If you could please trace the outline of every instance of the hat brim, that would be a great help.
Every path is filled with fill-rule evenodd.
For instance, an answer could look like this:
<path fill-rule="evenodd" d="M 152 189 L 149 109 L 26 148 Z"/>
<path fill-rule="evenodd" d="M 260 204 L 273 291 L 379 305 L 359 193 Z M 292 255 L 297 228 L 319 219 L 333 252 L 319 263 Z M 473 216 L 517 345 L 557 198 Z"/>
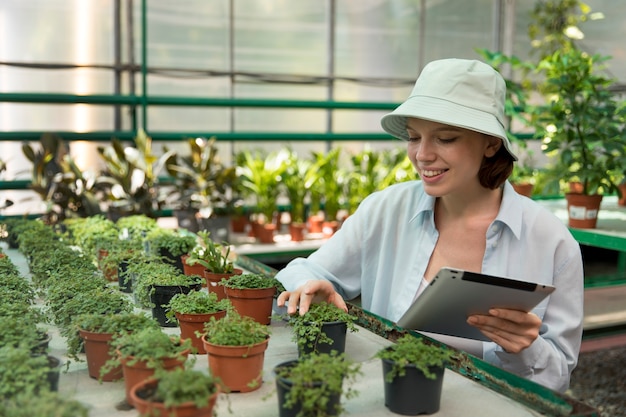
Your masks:
<path fill-rule="evenodd" d="M 475 131 L 500 138 L 509 154 L 517 161 L 517 157 L 513 153 L 511 145 L 504 128 L 492 114 L 457 104 L 444 99 L 425 96 L 412 96 L 390 113 L 382 117 L 381 125 L 386 132 L 397 138 L 408 141 L 409 137 L 406 129 L 407 123 L 407 118 L 415 118 L 427 120 Z"/>

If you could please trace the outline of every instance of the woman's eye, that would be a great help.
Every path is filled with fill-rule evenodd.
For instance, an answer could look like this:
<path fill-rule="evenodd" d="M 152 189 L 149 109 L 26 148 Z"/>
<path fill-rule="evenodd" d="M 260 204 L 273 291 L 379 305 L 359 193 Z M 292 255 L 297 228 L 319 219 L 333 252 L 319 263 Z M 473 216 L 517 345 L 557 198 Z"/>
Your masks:
<path fill-rule="evenodd" d="M 457 138 L 455 137 L 451 137 L 453 138 L 439 138 L 439 141 L 443 143 L 451 143 L 455 141 L 456 141 Z"/>
<path fill-rule="evenodd" d="M 408 140 L 410 142 L 414 142 L 412 143 L 420 141 L 421 138 L 417 137 L 409 137 Z"/>

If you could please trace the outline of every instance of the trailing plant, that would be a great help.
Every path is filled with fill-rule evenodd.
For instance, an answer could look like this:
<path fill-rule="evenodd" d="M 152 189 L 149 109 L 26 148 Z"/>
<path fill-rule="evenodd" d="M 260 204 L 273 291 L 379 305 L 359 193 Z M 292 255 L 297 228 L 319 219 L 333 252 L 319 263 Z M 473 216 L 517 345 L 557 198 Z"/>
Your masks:
<path fill-rule="evenodd" d="M 132 366 L 140 361 L 145 362 L 148 367 L 155 370 L 162 369 L 162 361 L 165 359 L 178 359 L 185 362 L 188 354 L 191 350 L 191 340 L 181 340 L 179 337 L 166 334 L 159 328 L 149 327 L 144 329 L 139 330 L 128 333 L 122 333 L 112 340 L 111 343 L 113 358 L 108 361 L 101 369 L 101 375 L 105 374 L 121 364 L 120 358 L 128 359 L 128 364 Z"/>
<path fill-rule="evenodd" d="M 168 304 L 166 316 L 169 320 L 174 321 L 176 313 L 183 314 L 208 314 L 231 310 L 232 306 L 228 299 L 218 300 L 217 294 L 212 292 L 200 291 L 192 291 L 186 294 L 184 293 L 175 294 Z"/>
<path fill-rule="evenodd" d="M 325 323 L 341 322 L 345 322 L 349 331 L 354 332 L 358 331 L 355 322 L 357 318 L 331 303 L 325 302 L 311 304 L 308 311 L 304 315 L 296 314 L 288 317 L 288 324 L 293 330 L 293 335 L 292 340 L 297 344 L 300 349 L 307 347 L 313 349 L 319 344 L 331 344 L 332 340 L 321 330 Z"/>
<path fill-rule="evenodd" d="M 209 271 L 215 273 L 232 273 L 234 269 L 234 265 L 230 257 L 230 245 L 226 242 L 219 244 L 213 241 L 210 237 L 210 233 L 206 231 L 201 231 L 197 234 L 200 240 L 199 244 L 192 249 L 186 261 L 188 265 L 192 266 L 198 264 L 202 265 Z"/>
<path fill-rule="evenodd" d="M 174 265 L 153 259 L 145 262 L 135 263 L 128 266 L 127 273 L 134 275 L 133 290 L 137 303 L 141 306 L 147 308 L 155 307 L 150 300 L 151 295 L 154 294 L 154 285 L 167 286 L 185 286 L 183 287 L 193 286 L 201 283 L 201 279 L 196 276 L 187 276 L 180 272 Z"/>
<path fill-rule="evenodd" d="M 150 230 L 147 234 L 145 239 L 149 244 L 151 253 L 157 256 L 162 255 L 160 252 L 162 249 L 168 251 L 172 256 L 176 257 L 187 254 L 196 246 L 196 236 L 189 234 L 183 234 L 175 230 L 160 228 L 161 227 Z"/>
<path fill-rule="evenodd" d="M 74 399 L 68 398 L 63 394 L 47 391 L 41 391 L 36 395 L 26 392 L 22 392 L 12 397 L 3 399 L 0 403 L 0 414 L 4 417 L 89 417 L 89 408 L 79 401 Z"/>
<path fill-rule="evenodd" d="M 228 278 L 222 279 L 221 283 L 226 287 L 236 289 L 259 289 L 276 287 L 278 294 L 284 290 L 282 283 L 275 278 L 263 274 L 246 273 L 239 275 L 235 275 Z"/>
<path fill-rule="evenodd" d="M 100 313 L 88 313 L 80 315 L 73 321 L 73 325 L 76 331 L 81 330 L 96 333 L 109 333 L 115 336 L 148 328 L 160 329 L 158 323 L 152 318 L 141 312 L 124 312 L 119 314 L 115 313 L 102 314 Z M 81 352 L 84 344 L 82 338 L 77 337 L 73 337 L 67 340 L 68 354 L 75 359 L 77 359 L 77 354 Z"/>
<path fill-rule="evenodd" d="M 332 399 L 342 397 L 347 400 L 356 397 L 359 392 L 351 387 L 358 376 L 361 375 L 360 364 L 352 362 L 343 354 L 338 355 L 334 352 L 330 354 L 325 353 L 308 355 L 290 363 L 280 365 L 275 368 L 277 383 L 286 389 L 283 406 L 288 409 L 300 407 L 297 417 L 323 417 L 328 415 L 329 411 L 336 415 L 341 415 L 346 409 L 338 399 L 333 410 L 328 410 L 332 403 Z M 284 380 L 288 381 L 287 385 Z"/>
<path fill-rule="evenodd" d="M 150 402 L 155 402 L 162 403 L 167 409 L 189 402 L 194 403 L 197 408 L 206 408 L 212 396 L 217 393 L 220 380 L 208 373 L 197 370 L 184 368 L 176 368 L 174 369 L 165 371 L 159 370 L 155 373 L 155 379 L 157 383 L 156 388 L 146 392 L 147 396 L 142 398 Z"/>
<path fill-rule="evenodd" d="M 269 327 L 260 323 L 249 317 L 240 315 L 233 311 L 229 311 L 226 317 L 219 319 L 212 317 L 210 321 L 205 324 L 204 330 L 205 332 L 204 337 L 207 342 L 217 345 L 232 346 L 245 346 L 257 344 L 262 342 L 270 336 L 270 331 Z"/>
<path fill-rule="evenodd" d="M 414 336 L 410 334 L 406 334 L 398 339 L 396 343 L 377 352 L 375 357 L 392 361 L 393 364 L 390 372 L 385 375 L 385 379 L 390 382 L 397 376 L 404 376 L 406 373 L 406 365 L 413 365 L 423 373 L 427 378 L 434 379 L 435 375 L 431 370 L 432 367 L 444 367 L 451 358 L 451 352 L 442 347 L 426 342 L 422 338 Z"/>
<path fill-rule="evenodd" d="M 47 356 L 43 355 L 33 356 L 30 350 L 25 348 L 17 348 L 10 346 L 0 347 L 0 398 L 9 398 L 21 393 L 28 393 L 36 396 L 39 392 L 49 391 L 50 387 L 47 377 L 50 368 Z"/>

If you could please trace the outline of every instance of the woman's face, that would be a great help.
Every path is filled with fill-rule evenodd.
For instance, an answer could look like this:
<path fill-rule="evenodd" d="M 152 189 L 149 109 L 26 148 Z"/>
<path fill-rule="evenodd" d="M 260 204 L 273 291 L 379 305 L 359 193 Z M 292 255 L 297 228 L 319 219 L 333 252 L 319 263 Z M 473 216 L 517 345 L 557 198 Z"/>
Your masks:
<path fill-rule="evenodd" d="M 430 195 L 437 197 L 456 192 L 467 192 L 480 187 L 478 173 L 484 157 L 490 157 L 494 155 L 501 145 L 501 140 L 484 134 L 469 130 L 420 119 L 407 118 L 407 131 L 410 139 L 407 146 L 408 156 L 423 182 L 426 192 Z"/>

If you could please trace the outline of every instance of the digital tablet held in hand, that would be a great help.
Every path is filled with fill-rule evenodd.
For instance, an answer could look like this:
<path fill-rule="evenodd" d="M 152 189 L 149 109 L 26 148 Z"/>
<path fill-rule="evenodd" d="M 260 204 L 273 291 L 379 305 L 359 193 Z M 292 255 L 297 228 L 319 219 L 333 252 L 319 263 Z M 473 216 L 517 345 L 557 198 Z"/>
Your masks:
<path fill-rule="evenodd" d="M 475 314 L 487 314 L 490 308 L 504 308 L 529 312 L 555 290 L 554 286 L 527 282 L 449 268 L 442 268 L 428 286 L 397 323 L 400 327 L 416 330 L 486 341 L 490 340 L 477 329 L 466 322 L 468 316 Z"/>

